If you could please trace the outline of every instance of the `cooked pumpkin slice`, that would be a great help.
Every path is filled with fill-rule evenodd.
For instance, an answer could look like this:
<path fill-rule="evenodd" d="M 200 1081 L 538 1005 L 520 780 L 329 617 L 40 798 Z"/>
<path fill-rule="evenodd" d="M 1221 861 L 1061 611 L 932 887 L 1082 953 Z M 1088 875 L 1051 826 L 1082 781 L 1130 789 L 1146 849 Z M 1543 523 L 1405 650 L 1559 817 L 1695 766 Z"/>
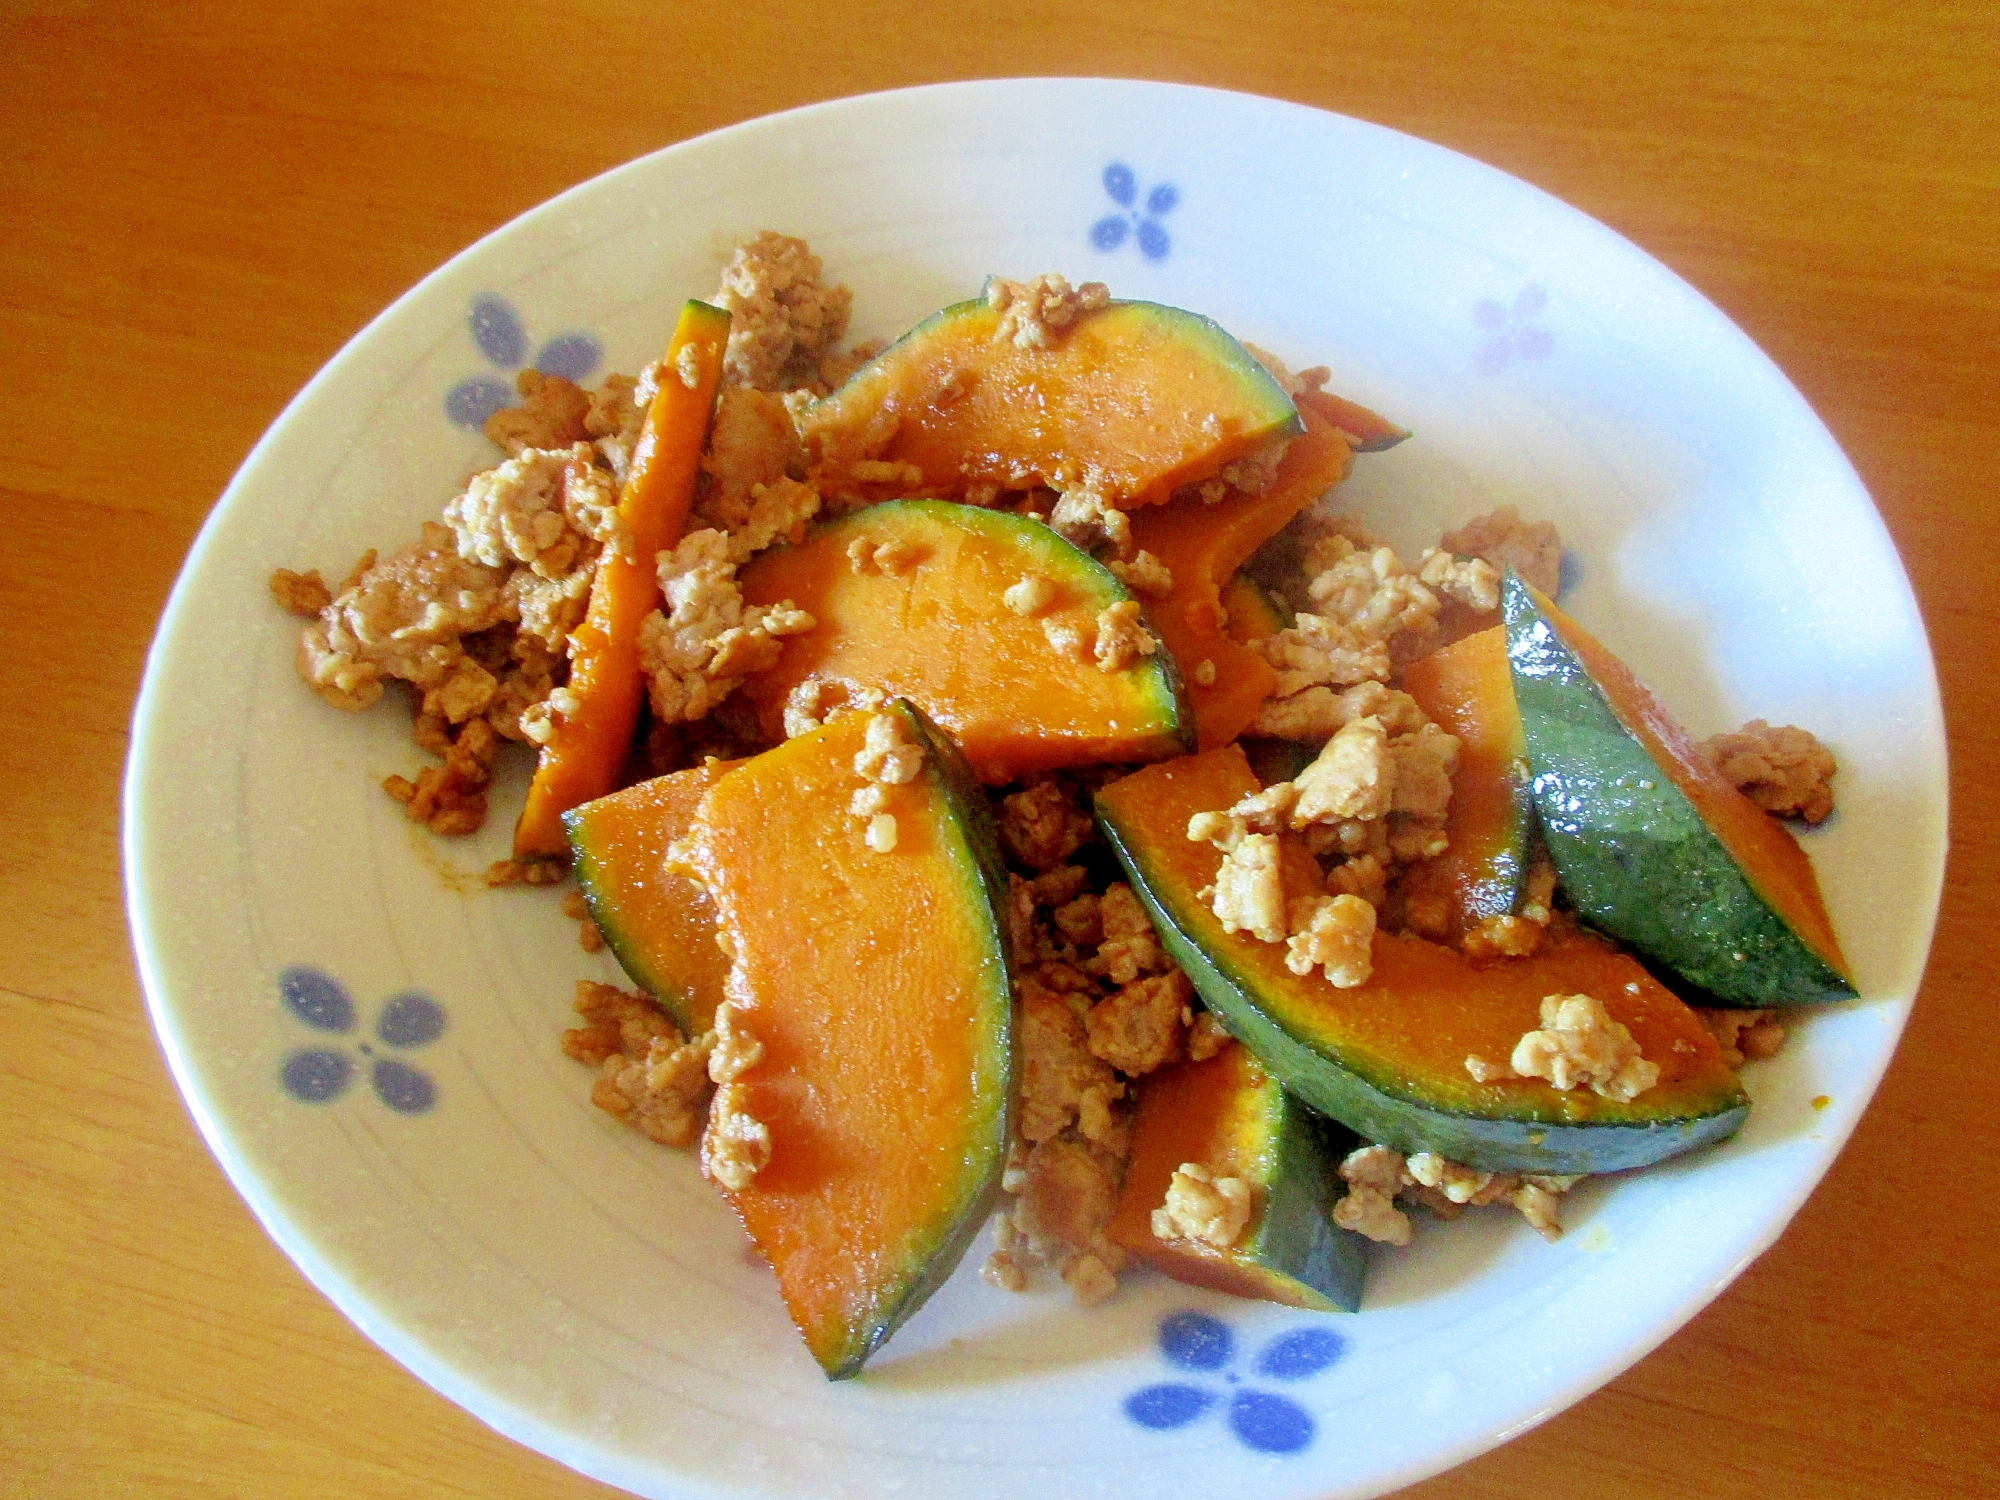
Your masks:
<path fill-rule="evenodd" d="M 739 574 L 743 595 L 753 605 L 789 599 L 816 619 L 815 628 L 787 638 L 778 662 L 740 688 L 768 738 L 781 738 L 789 695 L 823 684 L 834 701 L 856 689 L 909 698 L 956 740 L 982 780 L 995 785 L 1034 771 L 1085 764 L 1153 760 L 1187 748 L 1187 715 L 1173 658 L 1163 649 L 1106 669 L 1095 654 L 1100 614 L 1132 597 L 1106 568 L 1032 518 L 939 501 L 903 501 L 869 507 L 813 530 L 801 544 L 776 548 L 757 557 Z"/>
<path fill-rule="evenodd" d="M 1510 659 L 1542 828 L 1563 887 L 1579 913 L 1722 1004 L 1756 1007 L 1849 999 L 1857 993 L 1822 900 L 1810 861 L 1793 836 L 1725 780 L 1629 668 L 1536 590 L 1510 574 L 1502 585 Z"/>
<path fill-rule="evenodd" d="M 1276 685 L 1275 673 L 1262 657 L 1235 639 L 1227 625 L 1235 619 L 1222 603 L 1220 590 L 1261 545 L 1349 472 L 1353 451 L 1339 431 L 1308 410 L 1305 432 L 1288 446 L 1275 476 L 1261 495 L 1233 491 L 1211 504 L 1192 494 L 1132 516 L 1133 546 L 1156 555 L 1172 574 L 1172 588 L 1151 612 L 1165 644 L 1178 661 L 1194 714 L 1200 750 L 1215 748 L 1240 736 Z"/>
<path fill-rule="evenodd" d="M 630 979 L 658 1000 L 685 1034 L 696 1037 L 711 1028 L 715 1007 L 722 1002 L 729 961 L 715 940 L 717 914 L 704 886 L 666 866 L 667 847 L 688 832 L 703 795 L 737 763 L 712 761 L 705 765 L 655 778 L 564 813 L 575 874 L 592 919 Z"/>
<path fill-rule="evenodd" d="M 1456 944 L 1480 921 L 1517 912 L 1524 897 L 1536 832 L 1533 798 L 1503 628 L 1496 625 L 1421 658 L 1403 671 L 1402 686 L 1432 720 L 1461 742 L 1445 832 L 1450 843 L 1444 854 L 1415 864 L 1402 875 L 1402 888 L 1413 927 Z"/>
<path fill-rule="evenodd" d="M 1237 457 L 1301 429 L 1297 410 L 1275 379 L 1217 324 L 1196 314 L 1148 302 L 1116 302 L 1080 316 L 1037 348 L 1003 335 L 1002 318 L 983 298 L 954 304 L 922 321 L 804 415 L 800 430 L 822 474 L 849 476 L 858 460 L 915 464 L 923 478 L 908 490 L 956 499 L 970 486 L 1088 488 L 1122 509 L 1164 498 L 1177 486 L 1211 477 Z"/>
<path fill-rule="evenodd" d="M 709 891 L 736 959 L 729 980 L 731 1030 L 760 1044 L 763 1053 L 733 1083 L 742 1110 L 769 1130 L 769 1161 L 729 1196 L 813 1355 L 832 1379 L 850 1377 L 950 1273 L 991 1207 L 1005 1153 L 1013 1089 L 1012 994 L 1002 919 L 1005 883 L 983 798 L 948 742 L 906 703 L 873 715 L 853 712 L 743 764 L 717 781 L 703 799 L 683 858 Z M 889 720 L 922 754 L 921 765 L 900 785 L 865 781 L 855 765 L 873 719 Z M 880 806 L 856 811 L 855 793 L 877 787 Z"/>
<path fill-rule="evenodd" d="M 1132 1126 L 1132 1147 L 1121 1197 L 1106 1232 L 1110 1239 L 1177 1280 L 1223 1292 L 1318 1310 L 1357 1310 L 1366 1266 L 1366 1242 L 1332 1225 L 1327 1210 L 1341 1188 L 1334 1167 L 1354 1142 L 1351 1133 L 1318 1118 L 1282 1089 L 1245 1048 L 1233 1044 L 1208 1060 L 1173 1063 L 1144 1077 Z M 1154 1214 L 1166 1204 L 1175 1173 L 1192 1162 L 1216 1183 L 1233 1179 L 1247 1190 L 1247 1214 L 1233 1236 L 1168 1220 L 1164 1237 L 1155 1229 Z"/>
<path fill-rule="evenodd" d="M 1210 846 L 1185 837 L 1191 815 L 1230 806 L 1258 787 L 1240 751 L 1234 747 L 1142 769 L 1099 790 L 1098 819 L 1174 957 L 1208 1003 L 1286 1089 L 1364 1137 L 1407 1152 L 1429 1151 L 1478 1168 L 1556 1174 L 1612 1171 L 1641 1166 L 1734 1133 L 1748 1112 L 1747 1100 L 1705 1024 L 1634 961 L 1585 933 L 1549 943 L 1533 957 L 1477 966 L 1441 944 L 1377 932 L 1371 979 L 1356 988 L 1336 989 L 1318 971 L 1301 978 L 1285 967 L 1286 946 L 1226 931 L 1199 894 L 1214 883 L 1222 857 Z M 1593 995 L 1631 1034 L 1660 1075 L 1654 1085 L 1626 1103 L 1529 1079 L 1476 1082 L 1466 1059 L 1507 1060 L 1524 1034 L 1538 1028 L 1545 995 Z"/>

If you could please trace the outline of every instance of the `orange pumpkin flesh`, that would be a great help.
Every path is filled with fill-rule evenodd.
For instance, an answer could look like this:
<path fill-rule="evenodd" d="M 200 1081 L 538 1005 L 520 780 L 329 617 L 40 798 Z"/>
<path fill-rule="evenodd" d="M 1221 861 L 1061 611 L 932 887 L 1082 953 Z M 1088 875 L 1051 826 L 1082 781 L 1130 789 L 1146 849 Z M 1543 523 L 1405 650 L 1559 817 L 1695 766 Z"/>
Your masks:
<path fill-rule="evenodd" d="M 1520 720 L 1515 704 L 1504 627 L 1494 626 L 1413 662 L 1403 673 L 1402 686 L 1433 721 L 1461 742 L 1445 833 L 1450 843 L 1444 855 L 1417 863 L 1404 873 L 1402 889 L 1411 910 L 1421 903 L 1435 908 L 1445 919 L 1440 935 L 1455 943 L 1479 920 L 1516 911 L 1523 892 L 1533 830 L 1533 805 Z"/>
<path fill-rule="evenodd" d="M 1305 433 L 1290 443 L 1271 482 L 1261 496 L 1234 491 L 1210 505 L 1190 494 L 1132 516 L 1133 546 L 1157 555 L 1172 574 L 1172 589 L 1149 611 L 1162 640 L 1179 664 L 1194 715 L 1198 749 L 1213 749 L 1240 737 L 1276 685 L 1275 673 L 1260 655 L 1230 637 L 1220 589 L 1261 545 L 1349 472 L 1353 451 L 1339 431 L 1307 409 Z M 1213 663 L 1213 681 L 1205 685 L 1196 679 L 1202 661 Z"/>
<path fill-rule="evenodd" d="M 1239 748 L 1233 747 L 1141 769 L 1097 793 L 1099 820 L 1170 949 L 1206 1000 L 1290 1091 L 1366 1138 L 1410 1151 L 1429 1150 L 1484 1169 L 1548 1172 L 1607 1171 L 1639 1166 L 1734 1132 L 1748 1109 L 1740 1087 L 1703 1022 L 1633 960 L 1583 932 L 1548 944 L 1532 957 L 1476 966 L 1451 949 L 1410 937 L 1377 932 L 1371 979 L 1354 989 L 1336 989 L 1319 973 L 1297 976 L 1285 967 L 1286 946 L 1226 932 L 1198 894 L 1214 882 L 1222 856 L 1184 834 L 1193 813 L 1228 807 L 1258 786 Z M 1540 1000 L 1554 993 L 1589 993 L 1631 1030 L 1645 1057 L 1661 1066 L 1660 1082 L 1631 1102 L 1616 1102 L 1584 1089 L 1559 1091 L 1538 1079 L 1475 1083 L 1464 1066 L 1468 1054 L 1504 1062 L 1524 1032 L 1538 1028 Z"/>
<path fill-rule="evenodd" d="M 1099 610 L 1131 597 L 1107 570 L 1032 518 L 939 501 L 904 501 L 869 507 L 812 531 L 803 543 L 761 553 L 739 575 L 744 595 L 754 605 L 789 599 L 816 619 L 815 628 L 786 639 L 779 661 L 740 688 L 768 739 L 782 738 L 785 698 L 808 678 L 851 684 L 912 700 L 955 739 L 981 779 L 995 785 L 1034 771 L 1085 764 L 1153 760 L 1186 748 L 1185 713 L 1171 659 L 1161 652 L 1109 673 L 1051 646 L 1043 622 L 1067 622 L 1091 639 Z M 1004 592 L 1030 573 L 1049 579 L 1057 591 L 1051 604 L 1031 617 L 1008 608 Z M 899 571 L 857 570 L 847 552 L 856 541 L 905 546 L 913 559 Z"/>
<path fill-rule="evenodd" d="M 684 1034 L 695 1037 L 711 1028 L 715 1009 L 722 1001 L 729 962 L 715 940 L 716 910 L 703 885 L 666 867 L 667 847 L 689 830 L 703 796 L 738 762 L 714 762 L 653 779 L 564 813 L 576 876 L 593 920 L 629 976 L 662 1003 Z"/>
<path fill-rule="evenodd" d="M 836 479 L 861 458 L 915 464 L 923 473 L 920 492 L 955 499 L 969 486 L 1088 488 L 1123 508 L 1165 498 L 1176 486 L 1208 478 L 1236 458 L 1299 429 L 1298 413 L 1277 383 L 1220 326 L 1195 314 L 1146 302 L 1120 302 L 1083 315 L 1039 349 L 998 337 L 1000 317 L 982 298 L 950 306 L 921 323 L 805 414 L 800 430 L 818 466 Z"/>
<path fill-rule="evenodd" d="M 758 1250 L 772 1266 L 788 1309 L 813 1355 L 832 1378 L 849 1377 L 944 1278 L 978 1229 L 997 1186 L 1007 1138 L 1011 1087 L 1011 991 L 999 904 L 1004 886 L 979 798 L 946 743 L 932 740 L 917 779 L 884 789 L 898 839 L 886 854 L 869 848 L 849 800 L 863 784 L 854 767 L 869 716 L 855 713 L 777 747 L 718 780 L 700 804 L 690 861 L 713 898 L 737 959 L 728 981 L 731 1004 L 765 1056 L 741 1076 L 751 1114 L 770 1129 L 771 1160 L 731 1201 Z M 911 739 L 928 735 L 917 716 L 899 705 Z"/>

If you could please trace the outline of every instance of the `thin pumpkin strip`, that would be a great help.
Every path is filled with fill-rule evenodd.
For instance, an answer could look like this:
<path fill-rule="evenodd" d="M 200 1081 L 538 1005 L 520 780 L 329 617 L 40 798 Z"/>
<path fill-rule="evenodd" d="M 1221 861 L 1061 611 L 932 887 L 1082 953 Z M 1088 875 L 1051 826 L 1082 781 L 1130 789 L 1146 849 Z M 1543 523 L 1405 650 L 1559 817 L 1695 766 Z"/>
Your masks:
<path fill-rule="evenodd" d="M 635 450 L 618 509 L 632 541 L 630 553 L 607 552 L 594 576 L 586 618 L 571 635 L 569 691 L 577 706 L 557 719 L 554 737 L 544 746 L 514 837 L 515 859 L 562 859 L 570 849 L 561 814 L 614 790 L 624 765 L 644 694 L 638 647 L 639 627 L 660 600 L 655 557 L 680 541 L 692 502 L 701 454 L 718 389 L 731 314 L 693 299 L 685 303 L 663 361 L 664 370 Z"/>

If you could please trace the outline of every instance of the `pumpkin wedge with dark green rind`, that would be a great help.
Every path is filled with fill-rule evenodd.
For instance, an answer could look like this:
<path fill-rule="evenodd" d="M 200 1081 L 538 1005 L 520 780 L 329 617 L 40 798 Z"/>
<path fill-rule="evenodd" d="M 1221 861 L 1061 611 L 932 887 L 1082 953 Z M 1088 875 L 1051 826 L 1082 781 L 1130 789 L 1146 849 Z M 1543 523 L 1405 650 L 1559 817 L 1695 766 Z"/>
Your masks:
<path fill-rule="evenodd" d="M 1496 625 L 1418 659 L 1405 669 L 1400 683 L 1429 718 L 1460 741 L 1445 831 L 1449 845 L 1443 854 L 1414 864 L 1403 873 L 1401 887 L 1411 926 L 1455 944 L 1482 920 L 1517 912 L 1526 892 L 1526 877 L 1536 840 L 1534 800 L 1509 663 L 1504 628 Z"/>
<path fill-rule="evenodd" d="M 1156 760 L 1191 747 L 1191 720 L 1173 657 L 1164 649 L 1107 672 L 1085 651 L 1072 655 L 1052 646 L 1045 626 L 1066 627 L 1086 643 L 1094 639 L 1099 612 L 1133 597 L 1108 569 L 1033 518 L 934 499 L 877 504 L 818 527 L 797 545 L 775 547 L 744 565 L 738 581 L 752 605 L 789 600 L 816 620 L 814 628 L 786 638 L 776 665 L 751 677 L 739 691 L 769 739 L 783 738 L 786 697 L 809 679 L 909 698 L 954 738 L 981 779 L 996 785 L 1031 772 L 1078 765 Z M 1027 614 L 1008 606 L 1007 591 L 1030 575 L 1048 581 L 1050 601 Z M 902 559 L 888 566 L 855 566 L 850 547 L 902 549 Z"/>
<path fill-rule="evenodd" d="M 739 762 L 710 761 L 705 765 L 655 778 L 563 813 L 573 859 L 573 870 L 593 921 L 629 978 L 659 1001 L 686 1036 L 698 1036 L 711 1028 L 715 1007 L 722 1002 L 729 961 L 715 940 L 716 912 L 704 886 L 666 867 L 667 848 L 690 829 L 697 807 L 709 788 Z"/>
<path fill-rule="evenodd" d="M 1367 1257 L 1365 1240 L 1330 1223 L 1328 1208 L 1341 1191 L 1336 1164 L 1356 1143 L 1350 1131 L 1319 1118 L 1283 1090 L 1246 1048 L 1233 1044 L 1209 1059 L 1168 1064 L 1141 1079 L 1124 1186 L 1105 1234 L 1114 1242 L 1177 1280 L 1223 1292 L 1321 1311 L 1358 1309 Z M 1252 1189 L 1251 1217 L 1234 1243 L 1225 1248 L 1186 1238 L 1161 1239 L 1153 1232 L 1152 1211 L 1163 1206 L 1173 1174 L 1186 1163 L 1200 1164 L 1216 1178 L 1236 1177 Z"/>
<path fill-rule="evenodd" d="M 870 714 L 851 712 L 737 767 L 706 792 L 681 856 L 712 897 L 735 960 L 728 982 L 733 1027 L 761 1044 L 763 1055 L 735 1078 L 743 1110 L 769 1130 L 770 1160 L 741 1188 L 726 1194 L 765 1260 L 810 1351 L 831 1379 L 849 1378 L 950 1273 L 981 1226 L 999 1186 L 1014 1097 L 1013 997 L 1003 918 L 1006 883 L 984 798 L 954 748 L 910 704 L 884 709 L 925 753 L 917 776 L 884 788 L 883 813 L 895 819 L 895 847 L 881 853 L 865 839 L 870 818 L 850 811 Z"/>
<path fill-rule="evenodd" d="M 1239 749 L 1233 747 L 1138 770 L 1096 793 L 1097 819 L 1171 954 L 1229 1028 L 1293 1094 L 1366 1138 L 1407 1152 L 1430 1151 L 1482 1169 L 1561 1174 L 1611 1171 L 1642 1166 L 1735 1133 L 1749 1102 L 1703 1021 L 1636 963 L 1585 932 L 1549 942 L 1535 956 L 1479 966 L 1441 945 L 1379 931 L 1374 940 L 1372 978 L 1356 988 L 1336 989 L 1317 971 L 1302 978 L 1285 967 L 1286 946 L 1226 931 L 1200 895 L 1216 878 L 1222 856 L 1184 834 L 1191 815 L 1229 807 L 1258 786 Z M 1583 1087 L 1563 1092 L 1533 1078 L 1477 1083 L 1465 1068 L 1468 1055 L 1505 1061 L 1523 1034 L 1540 1026 L 1540 1000 L 1555 993 L 1595 995 L 1661 1069 L 1658 1083 L 1627 1103 L 1603 1098 Z"/>
<path fill-rule="evenodd" d="M 818 469 L 836 484 L 862 459 L 916 465 L 923 479 L 902 489 L 948 498 L 961 497 L 969 486 L 1087 488 L 1122 508 L 1164 499 L 1179 485 L 1209 478 L 1234 459 L 1302 429 L 1299 413 L 1278 383 L 1220 326 L 1200 315 L 1151 302 L 1117 302 L 1081 315 L 1038 347 L 1001 336 L 1001 316 L 982 297 L 949 306 L 921 322 L 803 415 L 800 432 Z"/>
<path fill-rule="evenodd" d="M 1753 1007 L 1833 1001 L 1857 995 L 1826 911 L 1810 861 L 1791 833 L 1730 785 L 1624 664 L 1536 590 L 1510 574 L 1502 583 L 1508 650 L 1543 834 L 1567 896 L 1580 914 L 1719 1004 Z"/>

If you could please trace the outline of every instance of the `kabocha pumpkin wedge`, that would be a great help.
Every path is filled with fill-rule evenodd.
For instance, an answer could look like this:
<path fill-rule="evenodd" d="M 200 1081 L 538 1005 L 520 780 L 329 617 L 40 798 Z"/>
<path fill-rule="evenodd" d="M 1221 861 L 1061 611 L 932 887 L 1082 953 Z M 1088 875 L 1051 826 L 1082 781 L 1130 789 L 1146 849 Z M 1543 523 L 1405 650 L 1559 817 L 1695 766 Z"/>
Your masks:
<path fill-rule="evenodd" d="M 1301 977 L 1285 967 L 1285 946 L 1226 931 L 1200 894 L 1215 881 L 1221 857 L 1212 846 L 1185 837 L 1190 816 L 1230 806 L 1259 787 L 1240 749 L 1233 747 L 1144 768 L 1101 789 L 1095 798 L 1099 824 L 1172 954 L 1208 1004 L 1286 1089 L 1367 1139 L 1407 1152 L 1429 1151 L 1483 1170 L 1563 1174 L 1612 1171 L 1642 1166 L 1733 1134 L 1747 1114 L 1748 1100 L 1703 1021 L 1631 959 L 1584 932 L 1551 942 L 1532 957 L 1479 965 L 1438 944 L 1380 932 L 1374 936 L 1372 977 L 1356 988 L 1336 989 L 1317 972 Z M 1660 1069 L 1656 1083 L 1624 1103 L 1581 1088 L 1562 1091 L 1534 1078 L 1475 1082 L 1467 1057 L 1508 1058 L 1524 1034 L 1538 1027 L 1543 996 L 1581 993 L 1596 997 Z"/>
<path fill-rule="evenodd" d="M 1626 666 L 1539 592 L 1510 574 L 1502 583 L 1508 652 L 1543 833 L 1565 892 L 1580 914 L 1720 1004 L 1755 1007 L 1837 1001 L 1857 993 L 1822 900 L 1810 860 L 1793 836 L 1727 781 Z"/>
<path fill-rule="evenodd" d="M 1065 327 L 1019 336 L 985 297 L 951 305 L 921 322 L 804 414 L 800 432 L 823 475 L 849 476 L 859 460 L 915 465 L 922 481 L 902 488 L 947 498 L 960 498 L 969 487 L 1088 489 L 1121 509 L 1164 499 L 1179 485 L 1206 479 L 1238 457 L 1301 430 L 1298 412 L 1279 384 L 1219 325 L 1197 314 L 1145 301 L 1114 302 L 1079 313 Z"/>
<path fill-rule="evenodd" d="M 568 696 L 574 707 L 556 721 L 555 736 L 543 747 L 513 839 L 516 860 L 549 860 L 569 852 L 561 814 L 615 789 L 625 763 L 645 690 L 638 648 L 640 625 L 660 599 L 655 556 L 678 543 L 690 510 L 703 447 L 716 398 L 731 318 L 729 312 L 694 299 L 685 303 L 662 363 L 669 369 L 650 404 L 620 499 L 619 514 L 629 534 L 630 549 L 608 552 L 593 577 L 586 619 L 571 633 Z"/>
<path fill-rule="evenodd" d="M 1173 658 L 1163 650 L 1100 666 L 1101 616 L 1107 610 L 1138 605 L 1109 570 L 1032 518 L 940 501 L 901 501 L 872 506 L 816 528 L 799 544 L 764 552 L 738 574 L 745 599 L 755 605 L 789 599 L 818 622 L 813 629 L 787 638 L 776 666 L 753 677 L 739 690 L 770 739 L 784 735 L 787 699 L 820 683 L 834 703 L 855 689 L 909 698 L 955 739 L 981 779 L 996 785 L 1030 772 L 1084 764 L 1145 761 L 1189 748 L 1189 718 Z"/>
<path fill-rule="evenodd" d="M 768 1161 L 726 1194 L 764 1258 L 811 1353 L 831 1378 L 849 1378 L 950 1273 L 986 1216 L 1001 1177 L 1013 1096 L 1012 984 L 1004 935 L 1005 881 L 983 799 L 955 750 L 910 704 L 898 703 L 877 714 L 850 713 L 739 766 L 708 790 L 676 859 L 707 887 L 732 953 L 727 1028 L 754 1059 L 724 1084 L 710 1115 L 734 1112 L 768 1132 Z M 897 769 L 871 781 L 856 766 L 871 750 L 870 727 L 899 744 Z"/>
<path fill-rule="evenodd" d="M 710 1029 L 716 1007 L 722 1002 L 729 961 L 715 940 L 716 912 L 705 887 L 666 865 L 668 847 L 688 832 L 703 796 L 738 762 L 713 762 L 653 779 L 575 808 L 563 815 L 576 877 L 592 920 L 630 978 L 660 1002 L 685 1035 L 698 1036 Z"/>
<path fill-rule="evenodd" d="M 1413 925 L 1454 943 L 1484 920 L 1518 913 L 1527 893 L 1527 876 L 1537 837 L 1533 794 L 1503 627 L 1493 626 L 1417 660 L 1404 670 L 1401 683 L 1429 719 L 1459 740 L 1460 747 L 1445 831 L 1449 843 L 1445 853 L 1417 864 L 1402 874 L 1402 893 Z M 1427 908 L 1419 925 L 1418 906 Z"/>
<path fill-rule="evenodd" d="M 1350 1131 L 1315 1116 L 1282 1088 L 1244 1046 L 1232 1045 L 1207 1060 L 1173 1062 L 1141 1080 L 1124 1187 L 1106 1233 L 1111 1240 L 1174 1279 L 1226 1293 L 1323 1311 L 1358 1309 L 1366 1264 L 1366 1241 L 1331 1224 L 1327 1210 L 1341 1190 L 1335 1167 L 1356 1142 Z M 1234 1182 L 1245 1199 L 1240 1223 L 1219 1226 L 1154 1222 L 1167 1204 L 1177 1171 L 1190 1163 L 1204 1170 L 1213 1184 Z"/>
<path fill-rule="evenodd" d="M 1274 477 L 1261 495 L 1235 491 L 1210 504 L 1191 494 L 1133 515 L 1131 523 L 1133 548 L 1153 553 L 1169 569 L 1173 585 L 1151 612 L 1163 641 L 1180 665 L 1196 725 L 1199 749 L 1211 749 L 1235 739 L 1247 728 L 1276 684 L 1275 672 L 1262 657 L 1234 638 L 1227 626 L 1233 617 L 1222 604 L 1221 590 L 1250 556 L 1307 506 L 1346 476 L 1354 451 L 1339 431 L 1308 409 L 1304 433 L 1289 444 Z"/>

